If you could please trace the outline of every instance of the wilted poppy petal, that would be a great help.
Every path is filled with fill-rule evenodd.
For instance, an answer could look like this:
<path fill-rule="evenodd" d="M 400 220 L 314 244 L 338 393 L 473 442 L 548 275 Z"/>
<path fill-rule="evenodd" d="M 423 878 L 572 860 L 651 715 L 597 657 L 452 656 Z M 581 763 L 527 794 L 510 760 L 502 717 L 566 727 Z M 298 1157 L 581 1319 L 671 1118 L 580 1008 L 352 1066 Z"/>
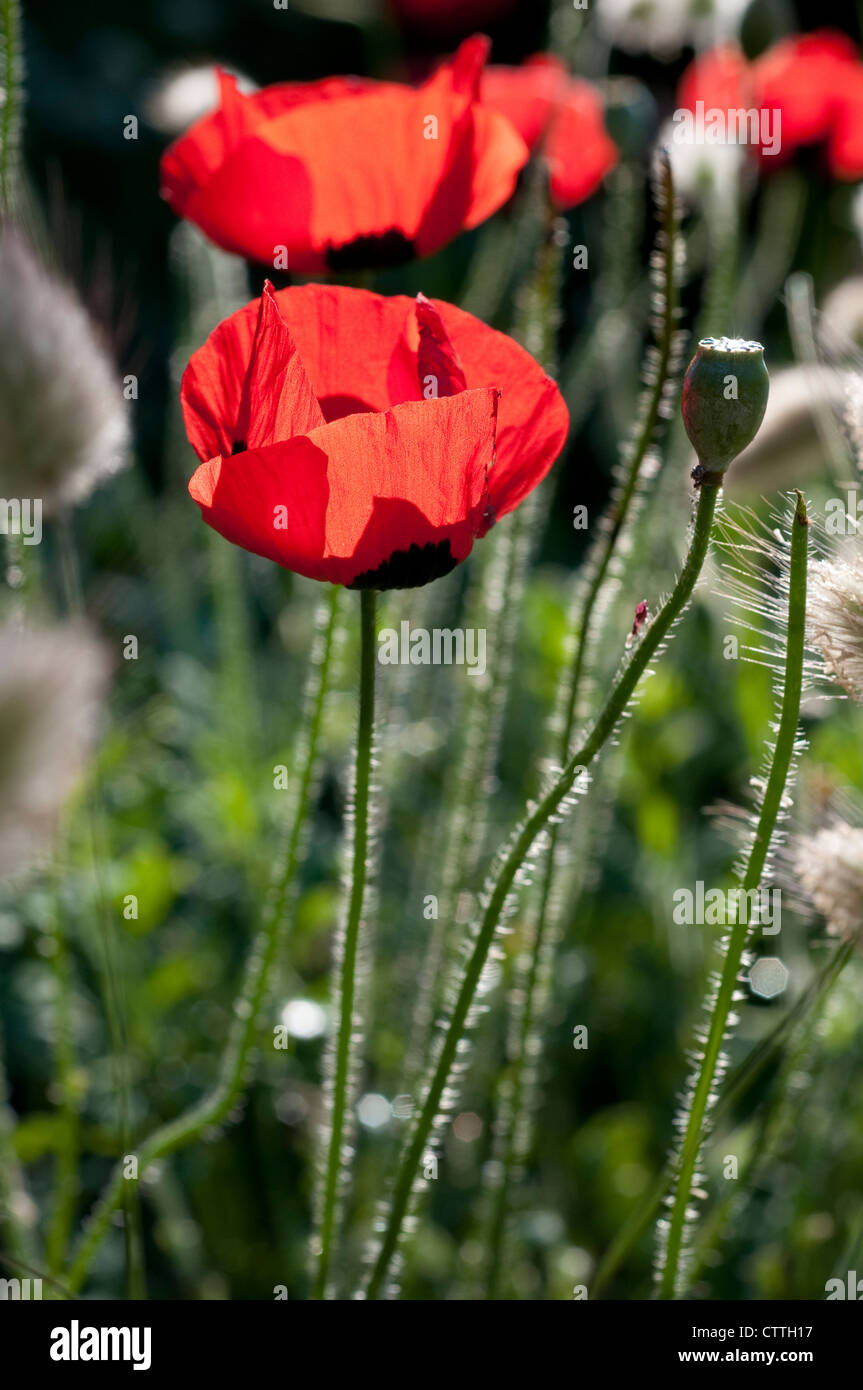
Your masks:
<path fill-rule="evenodd" d="M 449 398 L 407 403 L 382 413 L 353 415 L 313 430 L 306 436 L 206 462 L 195 473 L 188 488 L 209 525 L 231 541 L 308 577 L 346 584 L 409 587 L 438 576 L 467 556 L 482 522 L 486 499 L 487 471 L 494 452 L 497 394 L 494 390 L 465 391 Z"/>

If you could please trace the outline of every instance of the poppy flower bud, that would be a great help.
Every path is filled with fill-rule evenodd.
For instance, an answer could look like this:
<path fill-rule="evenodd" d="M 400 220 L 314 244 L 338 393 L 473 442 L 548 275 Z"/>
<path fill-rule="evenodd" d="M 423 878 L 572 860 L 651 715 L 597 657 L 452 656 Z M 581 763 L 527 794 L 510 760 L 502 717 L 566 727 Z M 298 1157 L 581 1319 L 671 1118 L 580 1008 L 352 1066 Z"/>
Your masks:
<path fill-rule="evenodd" d="M 769 391 L 769 379 L 761 345 L 757 342 L 722 337 L 701 339 L 683 382 L 682 411 L 686 431 L 698 457 L 698 465 L 692 474 L 697 484 L 710 477 L 716 482 L 736 456 L 753 441 L 764 417 Z"/>

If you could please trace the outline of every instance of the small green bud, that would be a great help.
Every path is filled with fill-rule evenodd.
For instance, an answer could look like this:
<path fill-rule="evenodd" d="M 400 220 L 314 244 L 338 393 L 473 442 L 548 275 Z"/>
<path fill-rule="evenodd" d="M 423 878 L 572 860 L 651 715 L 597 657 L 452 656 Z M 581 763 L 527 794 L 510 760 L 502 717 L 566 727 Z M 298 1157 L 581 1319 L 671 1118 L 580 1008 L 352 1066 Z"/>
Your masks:
<path fill-rule="evenodd" d="M 710 477 L 717 482 L 729 465 L 753 440 L 763 420 L 769 392 L 769 379 L 761 343 L 724 337 L 702 339 L 687 370 L 683 385 L 682 412 L 686 431 L 698 457 L 698 466 L 692 473 L 697 484 Z"/>

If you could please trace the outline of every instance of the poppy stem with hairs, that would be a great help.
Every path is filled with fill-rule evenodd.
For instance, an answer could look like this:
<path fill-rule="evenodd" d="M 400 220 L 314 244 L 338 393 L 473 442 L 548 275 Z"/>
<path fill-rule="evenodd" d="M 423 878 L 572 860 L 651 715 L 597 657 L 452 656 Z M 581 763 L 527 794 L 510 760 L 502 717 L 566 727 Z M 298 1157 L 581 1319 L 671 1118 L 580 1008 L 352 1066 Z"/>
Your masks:
<path fill-rule="evenodd" d="M 706 1036 L 699 1054 L 698 1075 L 693 1084 L 677 1166 L 675 1187 L 657 1293 L 664 1300 L 681 1296 L 685 1273 L 683 1257 L 693 1186 L 707 1127 L 716 1080 L 743 957 L 750 934 L 750 925 L 746 914 L 730 930 Z M 788 631 L 781 712 L 759 816 L 742 879 L 743 892 L 751 893 L 760 887 L 793 762 L 798 735 L 805 657 L 805 633 L 809 518 L 803 495 L 799 490 L 792 524 L 788 602 Z"/>
<path fill-rule="evenodd" d="M 553 784 L 512 836 L 507 847 L 496 860 L 500 867 L 486 894 L 486 904 L 433 1067 L 424 1092 L 425 1098 L 407 1139 L 395 1177 L 391 1202 L 366 1289 L 367 1299 L 381 1298 L 398 1247 L 425 1149 L 440 1112 L 441 1103 L 459 1057 L 459 1045 L 467 1026 L 479 982 L 517 877 L 534 844 L 566 801 L 580 773 L 589 766 L 613 735 L 649 665 L 688 604 L 707 555 L 722 475 L 714 472 L 702 480 L 687 554 L 676 584 L 615 681 L 603 707 L 581 746 L 573 753 Z"/>
<path fill-rule="evenodd" d="M 332 1074 L 328 1081 L 328 1143 L 319 1202 L 319 1216 L 315 1252 L 318 1257 L 313 1296 L 319 1300 L 327 1296 L 336 1231 L 351 1097 L 352 1051 L 356 1043 L 356 1019 L 357 969 L 368 875 L 371 772 L 373 752 L 376 649 L 376 590 L 361 590 L 360 695 L 354 783 L 351 888 L 338 952 L 340 969 L 338 1033 L 331 1058 Z"/>

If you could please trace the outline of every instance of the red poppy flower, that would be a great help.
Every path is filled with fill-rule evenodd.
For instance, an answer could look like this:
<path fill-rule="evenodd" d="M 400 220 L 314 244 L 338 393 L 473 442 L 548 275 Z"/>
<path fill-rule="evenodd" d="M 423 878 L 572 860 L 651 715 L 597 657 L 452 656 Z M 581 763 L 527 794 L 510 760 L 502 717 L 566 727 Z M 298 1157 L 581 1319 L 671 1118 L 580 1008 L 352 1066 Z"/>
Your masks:
<path fill-rule="evenodd" d="M 735 44 L 726 44 L 695 59 L 682 78 L 678 96 L 679 107 L 695 112 L 697 102 L 703 102 L 705 112 L 715 108 L 723 112 L 753 109 L 769 111 L 782 139 L 778 156 L 760 151 L 765 166 L 793 153 L 800 146 L 826 141 L 829 170 L 835 177 L 854 180 L 863 176 L 863 69 L 853 43 L 842 34 L 826 31 L 789 38 L 778 43 L 751 64 Z"/>
<path fill-rule="evenodd" d="M 562 449 L 568 426 L 567 410 L 556 386 L 528 353 L 510 339 L 448 303 L 401 296 L 389 298 L 350 288 L 310 285 L 274 292 L 268 282 L 262 296 L 221 323 L 191 359 L 183 378 L 181 399 L 188 438 L 202 461 L 188 487 L 206 522 L 230 541 L 305 576 L 355 587 L 415 587 L 452 570 L 498 517 L 512 510 L 541 481 Z"/>
<path fill-rule="evenodd" d="M 553 202 L 562 209 L 574 206 L 592 194 L 617 161 L 617 149 L 605 130 L 601 96 L 589 82 L 572 77 L 564 64 L 553 56 L 537 55 L 520 67 L 492 66 L 485 71 L 480 88 L 483 104 L 499 111 L 511 121 L 531 150 L 540 145 L 550 170 L 550 189 Z"/>
<path fill-rule="evenodd" d="M 161 163 L 162 194 L 177 213 L 197 224 L 213 241 L 228 250 L 272 265 L 285 247 L 288 269 L 303 271 L 399 263 L 436 251 L 461 231 L 481 223 L 510 197 L 528 150 L 509 122 L 477 100 L 489 40 L 474 36 L 420 88 L 348 78 L 274 86 L 248 95 L 238 91 L 234 78 L 220 74 L 221 105 L 166 150 Z"/>

